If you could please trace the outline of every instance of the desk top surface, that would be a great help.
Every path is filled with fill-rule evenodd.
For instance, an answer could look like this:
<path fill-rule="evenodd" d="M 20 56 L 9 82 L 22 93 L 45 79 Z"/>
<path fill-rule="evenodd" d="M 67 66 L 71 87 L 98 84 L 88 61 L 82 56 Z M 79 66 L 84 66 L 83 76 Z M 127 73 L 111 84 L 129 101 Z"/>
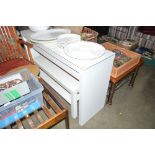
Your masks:
<path fill-rule="evenodd" d="M 112 57 L 115 55 L 111 52 L 106 52 L 106 50 L 102 57 L 101 55 L 99 58 L 98 58 L 90 60 L 81 60 L 75 59 L 70 57 L 65 54 L 63 49 L 58 49 L 55 44 L 55 41 L 52 42 L 54 43 L 50 42 L 52 43 L 48 42 L 43 44 L 38 43 L 40 44 L 32 43 L 34 44 L 34 48 L 36 51 L 39 47 L 40 48 L 39 52 L 46 57 L 48 57 L 49 60 L 51 55 L 53 57 L 54 57 L 64 63 L 68 65 L 78 71 L 83 70 L 85 70 L 100 62 L 105 60 L 106 59 L 110 57 Z M 25 30 L 21 32 L 21 33 L 24 39 L 31 43 L 31 39 L 30 37 L 33 32 L 30 30 Z"/>

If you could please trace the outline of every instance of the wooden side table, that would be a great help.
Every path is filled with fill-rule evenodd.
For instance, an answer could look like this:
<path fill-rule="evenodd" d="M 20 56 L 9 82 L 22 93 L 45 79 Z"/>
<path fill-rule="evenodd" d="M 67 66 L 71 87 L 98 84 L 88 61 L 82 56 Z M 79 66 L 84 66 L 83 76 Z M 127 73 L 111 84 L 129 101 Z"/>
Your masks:
<path fill-rule="evenodd" d="M 110 79 L 110 86 L 108 91 L 109 91 L 107 98 L 107 104 L 112 105 L 112 102 L 113 96 L 115 92 L 121 85 L 121 83 L 124 79 L 128 78 L 130 79 L 126 81 L 129 81 L 129 86 L 133 87 L 138 71 L 140 67 L 143 63 L 143 59 L 141 59 L 139 63 L 134 66 L 123 74 L 116 78 L 115 78 L 111 76 Z"/>
<path fill-rule="evenodd" d="M 27 115 L 23 118 L 19 120 L 7 127 L 5 128 L 10 129 L 22 129 L 26 128 L 37 129 L 47 129 L 52 127 L 63 120 L 65 120 L 65 125 L 68 130 L 69 128 L 69 121 L 68 112 L 67 108 L 64 107 L 63 102 L 59 96 L 52 90 L 48 88 L 46 82 L 41 79 L 39 79 L 39 80 L 44 87 L 43 95 L 44 101 L 41 108 L 37 110 L 36 110 L 31 114 Z M 25 125 L 24 126 L 24 121 L 27 124 Z M 44 118 L 43 116 L 44 114 Z M 45 117 L 46 115 L 46 119 Z"/>

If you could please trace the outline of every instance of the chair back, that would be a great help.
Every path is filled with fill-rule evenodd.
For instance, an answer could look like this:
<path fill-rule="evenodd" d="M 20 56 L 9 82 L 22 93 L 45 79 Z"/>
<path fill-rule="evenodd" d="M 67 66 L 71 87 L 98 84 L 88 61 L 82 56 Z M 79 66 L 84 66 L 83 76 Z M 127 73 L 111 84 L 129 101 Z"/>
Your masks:
<path fill-rule="evenodd" d="M 0 26 L 0 63 L 6 61 L 19 58 L 23 58 L 27 59 L 26 53 L 24 51 L 19 42 L 19 38 L 17 33 L 14 27 L 12 26 Z"/>

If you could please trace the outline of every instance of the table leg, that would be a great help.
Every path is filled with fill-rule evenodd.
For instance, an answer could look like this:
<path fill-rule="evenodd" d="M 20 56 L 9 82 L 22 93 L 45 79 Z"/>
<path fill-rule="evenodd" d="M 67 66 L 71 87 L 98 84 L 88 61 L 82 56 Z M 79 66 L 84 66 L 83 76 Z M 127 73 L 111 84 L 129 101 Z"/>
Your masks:
<path fill-rule="evenodd" d="M 109 92 L 107 104 L 112 105 L 112 101 L 115 90 L 116 86 L 116 83 L 112 83 L 111 81 L 111 85 L 109 89 Z"/>
<path fill-rule="evenodd" d="M 71 93 L 71 114 L 74 119 L 77 117 L 77 92 L 75 93 Z"/>
<path fill-rule="evenodd" d="M 138 73 L 139 67 L 137 68 L 136 69 L 134 72 L 128 85 L 132 87 L 134 86 L 134 84 L 136 77 Z"/>

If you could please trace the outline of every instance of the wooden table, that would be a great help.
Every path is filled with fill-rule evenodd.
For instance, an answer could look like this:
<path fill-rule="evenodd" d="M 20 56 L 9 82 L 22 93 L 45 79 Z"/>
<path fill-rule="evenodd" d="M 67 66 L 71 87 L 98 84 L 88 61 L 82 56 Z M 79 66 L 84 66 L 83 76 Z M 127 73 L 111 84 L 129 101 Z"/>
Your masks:
<path fill-rule="evenodd" d="M 113 96 L 116 90 L 122 85 L 122 81 L 125 79 L 128 79 L 126 80 L 130 82 L 129 83 L 128 85 L 132 87 L 133 87 L 138 71 L 140 67 L 143 63 L 143 59 L 141 59 L 140 62 L 127 71 L 123 73 L 123 74 L 116 78 L 115 78 L 111 76 L 110 79 L 110 84 L 108 92 L 107 100 L 107 104 L 112 105 L 112 102 Z"/>
<path fill-rule="evenodd" d="M 23 118 L 19 120 L 7 127 L 5 128 L 10 129 L 22 129 L 26 128 L 39 129 L 45 129 L 53 127 L 55 125 L 63 120 L 65 120 L 65 125 L 68 130 L 69 126 L 69 123 L 68 112 L 67 108 L 64 107 L 63 102 L 53 90 L 48 88 L 48 85 L 41 79 L 39 79 L 39 80 L 44 87 L 43 96 L 44 98 L 44 102 L 41 108 L 35 111 L 31 114 L 27 115 Z"/>

